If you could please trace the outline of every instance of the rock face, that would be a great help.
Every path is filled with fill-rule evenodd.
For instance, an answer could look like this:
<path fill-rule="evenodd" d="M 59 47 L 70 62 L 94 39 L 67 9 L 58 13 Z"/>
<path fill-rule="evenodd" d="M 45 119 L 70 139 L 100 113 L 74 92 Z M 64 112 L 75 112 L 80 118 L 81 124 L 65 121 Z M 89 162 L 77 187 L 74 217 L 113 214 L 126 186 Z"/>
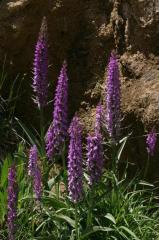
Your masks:
<path fill-rule="evenodd" d="M 69 95 L 70 111 L 70 116 L 77 110 L 82 109 L 81 114 L 85 123 L 91 125 L 88 115 L 101 98 L 105 69 L 110 52 L 114 47 L 117 51 L 119 56 L 120 62 L 122 85 L 122 107 L 124 118 L 124 122 L 132 126 L 134 134 L 142 135 L 144 130 L 150 128 L 154 125 L 158 126 L 159 112 L 159 96 L 158 92 L 159 88 L 159 0 L 74 0 L 8 0 L 1 0 L 0 7 L 0 63 L 2 64 L 6 55 L 6 68 L 9 74 L 9 83 L 11 83 L 16 75 L 26 73 L 22 86 L 22 92 L 23 96 L 18 103 L 17 114 L 23 115 L 24 118 L 28 120 L 34 116 L 34 111 L 30 112 L 31 97 L 31 72 L 34 48 L 42 18 L 45 14 L 48 20 L 49 38 L 50 85 L 54 87 L 56 82 L 60 67 L 64 59 L 67 59 L 69 67 L 70 91 Z M 137 149 L 130 147 L 130 152 L 132 151 L 137 162 L 142 165 L 141 159 L 146 157 L 146 152 L 142 153 L 145 146 L 143 140 L 138 143 Z M 50 98 L 54 95 L 51 89 Z M 154 168 L 159 168 L 159 164 Z"/>

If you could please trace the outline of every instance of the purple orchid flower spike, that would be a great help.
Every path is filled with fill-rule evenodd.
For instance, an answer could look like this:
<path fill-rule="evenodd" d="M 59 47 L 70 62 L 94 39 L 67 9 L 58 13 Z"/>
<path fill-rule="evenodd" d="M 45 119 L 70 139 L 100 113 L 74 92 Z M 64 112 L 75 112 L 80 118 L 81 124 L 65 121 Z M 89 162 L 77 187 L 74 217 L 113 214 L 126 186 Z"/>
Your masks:
<path fill-rule="evenodd" d="M 39 36 L 35 49 L 34 61 L 33 76 L 33 83 L 32 85 L 35 96 L 34 102 L 37 103 L 39 108 L 42 108 L 46 106 L 47 105 L 48 87 L 48 45 L 47 28 L 47 24 L 46 17 L 44 17 L 42 23 L 40 31 Z"/>
<path fill-rule="evenodd" d="M 8 177 L 8 211 L 7 220 L 8 224 L 9 238 L 7 239 L 11 240 L 15 240 L 16 226 L 17 210 L 18 192 L 18 187 L 16 177 L 16 168 L 14 164 L 9 170 Z"/>
<path fill-rule="evenodd" d="M 109 63 L 108 68 L 108 76 L 106 90 L 106 97 L 105 97 L 107 109 L 107 126 L 108 132 L 113 142 L 116 142 L 119 136 L 120 132 L 121 111 L 121 96 L 120 83 L 119 74 L 118 61 L 116 56 L 115 53 L 112 52 Z"/>
<path fill-rule="evenodd" d="M 82 134 L 81 125 L 79 120 L 77 116 L 75 116 L 72 121 L 69 130 L 70 140 L 68 156 L 68 185 L 69 195 L 71 199 L 72 202 L 76 203 L 81 200 L 82 196 L 83 188 L 83 179 L 82 158 Z"/>
<path fill-rule="evenodd" d="M 54 103 L 53 120 L 48 130 L 46 137 L 46 150 L 48 158 L 51 162 L 52 157 L 57 154 L 61 154 L 64 144 L 66 138 L 68 134 L 67 132 L 68 128 L 68 83 L 67 70 L 67 66 L 66 61 L 64 61 L 58 80 L 58 82 L 56 90 Z"/>
<path fill-rule="evenodd" d="M 91 186 L 95 184 L 96 183 L 98 183 L 102 175 L 103 165 L 103 154 L 102 139 L 101 134 L 97 133 L 90 135 L 87 137 L 87 165 L 89 176 L 89 185 Z"/>
<path fill-rule="evenodd" d="M 156 134 L 154 127 L 149 134 L 148 133 L 146 141 L 147 147 L 147 151 L 150 155 L 151 156 L 155 155 L 154 154 L 157 140 L 157 132 Z"/>

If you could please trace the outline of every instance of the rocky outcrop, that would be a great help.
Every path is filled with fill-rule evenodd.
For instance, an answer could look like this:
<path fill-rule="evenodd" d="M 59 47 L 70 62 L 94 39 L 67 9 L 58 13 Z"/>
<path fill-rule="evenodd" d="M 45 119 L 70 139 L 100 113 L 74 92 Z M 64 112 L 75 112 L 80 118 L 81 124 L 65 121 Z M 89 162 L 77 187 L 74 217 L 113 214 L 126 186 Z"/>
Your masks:
<path fill-rule="evenodd" d="M 30 86 L 31 82 L 31 73 L 34 48 L 42 18 L 45 14 L 48 20 L 49 38 L 49 60 L 50 64 L 49 75 L 51 87 L 50 88 L 50 99 L 53 95 L 53 91 L 62 61 L 67 58 L 69 66 L 70 91 L 69 94 L 70 116 L 77 110 L 81 109 L 80 111 L 85 124 L 91 126 L 90 114 L 88 117 L 88 110 L 94 117 L 93 110 L 101 97 L 105 72 L 105 68 L 110 52 L 114 47 L 117 51 L 119 56 L 122 82 L 122 109 L 125 122 L 132 126 L 135 134 L 143 134 L 144 128 L 148 129 L 154 124 L 158 125 L 159 113 L 159 96 L 158 92 L 159 88 L 159 6 L 159 0 L 92 0 L 15 0 L 2 0 L 0 4 L 0 62 L 3 63 L 6 55 L 6 68 L 9 74 L 9 80 L 6 86 L 13 81 L 13 79 L 17 74 L 26 75 L 22 84 L 22 92 L 23 96 L 18 103 L 17 113 L 24 116 L 25 119 L 33 118 L 35 111 L 30 112 L 30 105 L 32 101 L 30 97 L 32 94 Z M 139 151 L 133 150 L 137 153 L 138 162 L 143 156 L 139 146 L 143 144 L 138 144 Z"/>
<path fill-rule="evenodd" d="M 0 9 L 0 62 L 3 63 L 5 56 L 7 60 L 7 70 L 14 75 L 21 73 L 25 73 L 30 77 L 31 72 L 34 48 L 38 33 L 42 17 L 46 14 L 48 21 L 49 34 L 50 64 L 50 82 L 54 86 L 63 59 L 67 59 L 69 63 L 70 81 L 70 100 L 73 111 L 79 108 L 80 104 L 86 105 L 89 98 L 90 89 L 96 88 L 102 83 L 106 64 L 109 54 L 112 48 L 116 48 L 121 57 L 122 73 L 127 80 L 123 82 L 124 90 L 128 85 L 128 89 L 135 88 L 135 84 L 139 85 L 139 78 L 142 82 L 147 79 L 146 71 L 148 71 L 149 65 L 154 75 L 153 68 L 157 70 L 158 59 L 156 57 L 159 52 L 158 40 L 159 34 L 158 24 L 159 20 L 159 0 L 148 1 L 136 0 L 128 1 L 124 0 L 108 1 L 96 0 L 92 1 L 78 0 L 50 0 L 46 1 L 38 0 L 7 0 L 1 2 Z M 91 98 L 93 103 L 97 103 L 101 91 L 96 91 L 99 93 Z M 123 93 L 123 106 L 127 105 L 127 97 Z M 31 80 L 28 77 L 24 84 L 28 88 Z M 157 74 L 152 80 L 157 79 Z M 137 102 L 138 97 L 134 96 Z M 143 118 L 148 119 L 145 115 Z M 136 106 L 138 110 L 140 106 Z"/>

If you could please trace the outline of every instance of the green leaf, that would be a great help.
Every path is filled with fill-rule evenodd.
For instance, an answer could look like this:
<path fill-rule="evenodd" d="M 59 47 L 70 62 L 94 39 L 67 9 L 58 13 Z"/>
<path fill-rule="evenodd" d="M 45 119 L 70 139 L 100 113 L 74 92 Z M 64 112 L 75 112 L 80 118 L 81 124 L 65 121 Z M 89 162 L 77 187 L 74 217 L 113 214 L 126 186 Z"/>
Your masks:
<path fill-rule="evenodd" d="M 124 232 L 118 230 L 118 235 L 119 233 L 121 237 L 122 235 L 122 239 L 130 240 L 129 239 L 125 234 L 126 233 L 122 233 Z"/>
<path fill-rule="evenodd" d="M 108 213 L 109 214 L 106 214 L 105 218 L 106 218 L 112 222 L 112 223 L 116 224 L 116 221 L 112 214 Z"/>
<path fill-rule="evenodd" d="M 91 231 L 90 231 L 86 233 L 82 236 L 81 235 L 81 239 L 84 239 L 90 235 L 94 233 L 99 231 L 104 232 L 110 232 L 115 230 L 113 229 L 108 227 L 94 226 Z"/>
<path fill-rule="evenodd" d="M 52 178 L 48 181 L 48 184 L 50 190 L 51 190 L 55 183 L 55 177 L 54 177 Z"/>
<path fill-rule="evenodd" d="M 28 139 L 31 144 L 32 145 L 36 144 L 38 148 L 39 144 L 36 138 L 28 128 L 17 118 L 15 118 L 15 119 L 26 135 Z"/>
<path fill-rule="evenodd" d="M 60 200 L 55 197 L 43 196 L 42 199 L 43 204 L 45 204 L 51 206 L 56 210 L 59 210 L 61 208 L 66 208 L 67 206 L 64 202 Z"/>
<path fill-rule="evenodd" d="M 120 226 L 122 227 L 118 227 L 128 233 L 130 235 L 136 240 L 140 240 L 135 234 L 135 233 L 131 231 L 131 230 L 124 226 Z"/>
<path fill-rule="evenodd" d="M 88 183 L 89 180 L 89 176 L 85 171 L 84 173 L 84 177 Z"/>
<path fill-rule="evenodd" d="M 48 219 L 44 221 L 36 228 L 36 232 L 40 231 L 38 230 L 41 229 L 43 226 L 44 225 L 51 219 Z"/>
<path fill-rule="evenodd" d="M 48 182 L 49 189 L 51 190 L 53 186 L 61 180 L 61 174 L 58 175 L 50 179 Z"/>
<path fill-rule="evenodd" d="M 122 143 L 118 151 L 117 156 L 118 161 L 119 161 L 123 150 L 126 144 L 127 140 L 129 137 L 129 135 L 125 137 L 119 142 Z"/>
<path fill-rule="evenodd" d="M 69 240 L 75 240 L 74 234 L 75 236 L 74 231 L 76 230 L 73 229 L 70 236 Z"/>
<path fill-rule="evenodd" d="M 112 239 L 117 240 L 119 240 L 114 236 L 112 236 Z"/>
<path fill-rule="evenodd" d="M 5 216 L 7 212 L 7 192 L 0 192 L 0 222 L 3 222 L 5 220 Z"/>
<path fill-rule="evenodd" d="M 64 220 L 71 226 L 74 228 L 75 228 L 75 221 L 69 217 L 65 215 L 61 214 L 57 215 L 54 215 L 55 218 L 60 218 L 58 219 Z"/>
<path fill-rule="evenodd" d="M 8 163 L 8 159 L 6 159 L 3 164 L 1 172 L 1 183 L 0 181 L 1 187 L 5 187 L 4 186 L 7 181 L 8 173 L 9 164 Z"/>
<path fill-rule="evenodd" d="M 23 177 L 24 169 L 24 165 L 26 164 L 22 163 L 18 165 L 17 168 L 17 179 L 19 183 L 20 181 Z"/>
<path fill-rule="evenodd" d="M 145 181 L 141 181 L 140 180 L 139 185 L 149 186 L 150 187 L 154 187 L 154 185 Z"/>

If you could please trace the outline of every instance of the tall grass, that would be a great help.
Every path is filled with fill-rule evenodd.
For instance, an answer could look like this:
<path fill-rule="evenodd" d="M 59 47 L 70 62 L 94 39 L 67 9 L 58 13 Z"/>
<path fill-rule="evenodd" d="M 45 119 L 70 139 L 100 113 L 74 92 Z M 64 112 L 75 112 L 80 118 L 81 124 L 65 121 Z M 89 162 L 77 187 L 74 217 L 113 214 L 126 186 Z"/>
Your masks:
<path fill-rule="evenodd" d="M 119 240 L 128 239 L 139 239 L 143 240 L 156 239 L 159 237 L 158 229 L 159 225 L 159 209 L 157 191 L 152 184 L 140 181 L 136 176 L 129 182 L 126 175 L 120 179 L 110 170 L 106 170 L 99 184 L 95 186 L 90 197 L 90 189 L 87 184 L 88 176 L 86 171 L 84 175 L 84 187 L 85 193 L 82 201 L 78 203 L 78 208 L 77 212 L 79 221 L 78 223 L 79 239 L 115 239 Z M 59 169 L 59 173 L 55 172 L 48 177 L 48 182 L 49 190 L 44 190 L 41 201 L 37 203 L 34 195 L 32 195 L 32 186 L 26 173 L 27 169 L 27 157 L 24 144 L 20 144 L 17 153 L 13 155 L 17 164 L 17 178 L 19 187 L 18 208 L 17 228 L 18 228 L 16 239 L 38 239 L 55 239 L 59 240 L 72 239 L 76 239 L 75 228 L 75 206 L 70 200 L 67 193 L 67 173 Z M 7 240 L 7 227 L 6 223 L 7 203 L 7 177 L 8 169 L 12 161 L 12 157 L 8 156 L 4 162 L 1 173 L 0 188 L 0 239 Z M 90 207 L 92 216 L 91 225 L 88 224 L 89 211 Z"/>

